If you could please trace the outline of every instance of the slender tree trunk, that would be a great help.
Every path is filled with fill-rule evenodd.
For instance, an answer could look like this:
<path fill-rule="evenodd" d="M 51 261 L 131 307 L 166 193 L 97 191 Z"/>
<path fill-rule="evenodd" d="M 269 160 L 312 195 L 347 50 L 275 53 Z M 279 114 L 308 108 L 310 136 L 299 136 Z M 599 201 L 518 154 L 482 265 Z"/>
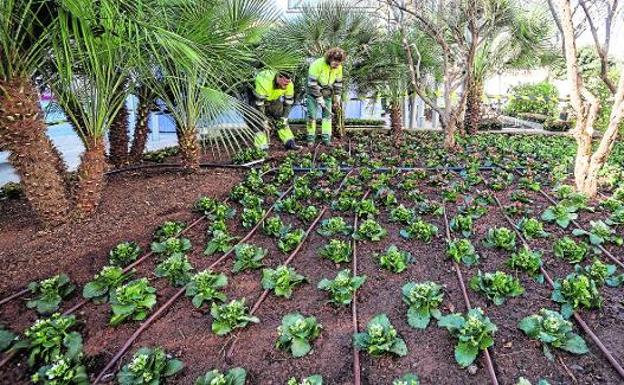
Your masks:
<path fill-rule="evenodd" d="M 76 209 L 78 216 L 84 217 L 93 214 L 96 210 L 100 202 L 102 193 L 104 176 L 107 166 L 104 142 L 102 138 L 86 138 L 86 150 L 81 157 L 81 163 L 78 169 L 78 181 L 75 194 Z"/>
<path fill-rule="evenodd" d="M 8 82 L 0 81 L 0 146 L 10 152 L 9 161 L 16 170 L 21 180 L 26 197 L 29 202 L 43 222 L 50 224 L 60 223 L 65 219 L 70 207 L 66 194 L 64 175 L 59 171 L 64 170 L 64 164 L 58 152 L 46 134 L 47 128 L 39 102 L 39 95 L 35 86 L 29 78 L 19 78 Z"/>
<path fill-rule="evenodd" d="M 478 130 L 479 124 L 481 120 L 481 112 L 483 89 L 483 83 L 473 78 L 470 83 L 468 91 L 465 118 L 465 126 L 468 134 L 475 134 Z"/>
<path fill-rule="evenodd" d="M 191 128 L 179 129 L 178 127 L 177 132 L 182 164 L 184 167 L 190 171 L 195 171 L 199 169 L 201 154 L 198 136 L 197 128 Z"/>
<path fill-rule="evenodd" d="M 401 107 L 400 103 L 395 103 L 393 102 L 390 107 L 390 114 L 391 134 L 393 138 L 394 143 L 397 148 L 401 147 L 402 141 L 402 128 L 403 130 L 402 121 L 402 114 Z"/>
<path fill-rule="evenodd" d="M 127 164 L 128 156 L 128 150 L 129 142 L 128 129 L 129 113 L 126 104 L 124 103 L 119 110 L 112 122 L 109 129 L 109 139 L 110 151 L 109 158 L 113 166 L 118 167 Z"/>
<path fill-rule="evenodd" d="M 149 124 L 149 117 L 152 105 L 152 101 L 148 93 L 144 91 L 144 87 L 139 89 L 138 98 L 138 108 L 136 114 L 136 120 L 132 145 L 130 152 L 129 159 L 130 163 L 138 163 L 142 160 L 142 156 L 145 149 L 149 133 L 150 133 Z"/>

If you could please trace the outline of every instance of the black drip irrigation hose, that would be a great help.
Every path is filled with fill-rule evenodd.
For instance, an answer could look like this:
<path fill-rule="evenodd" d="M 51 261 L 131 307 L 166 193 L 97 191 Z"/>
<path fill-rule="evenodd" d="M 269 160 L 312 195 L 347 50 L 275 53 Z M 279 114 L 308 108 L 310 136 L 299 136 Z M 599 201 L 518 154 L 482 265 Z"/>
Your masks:
<path fill-rule="evenodd" d="M 122 168 L 109 171 L 104 174 L 108 176 L 117 174 L 127 172 L 137 171 L 147 169 L 163 168 L 186 169 L 183 165 L 179 163 L 163 163 L 161 164 L 150 164 L 140 165 Z M 210 163 L 200 163 L 200 168 L 211 169 L 219 168 L 232 169 L 248 169 L 253 168 L 252 166 L 262 163 L 266 161 L 266 159 L 260 159 L 240 165 L 234 164 Z"/>
<path fill-rule="evenodd" d="M 624 369 L 598 337 L 580 315 L 576 312 L 573 312 L 573 317 L 584 332 L 589 336 L 622 379 L 624 379 Z M 530 250 L 530 246 L 522 233 L 515 225 L 512 219 L 506 213 L 500 201 L 492 191 L 490 194 L 495 201 L 502 214 L 520 239 L 525 247 L 526 247 Z M 540 266 L 540 271 L 544 276 L 546 280 L 553 289 L 554 287 L 554 282 L 543 266 Z M 546 196 L 548 195 L 540 189 L 540 192 Z M 487 186 L 486 179 L 482 177 Z"/>
<path fill-rule="evenodd" d="M 378 167 L 370 169 L 374 172 L 386 172 L 397 171 L 401 172 L 422 171 L 432 171 L 445 172 L 443 171 L 459 172 L 467 170 L 467 167 L 458 166 L 456 167 Z M 323 166 L 319 167 L 293 167 L 294 172 L 306 172 L 318 170 L 323 171 L 330 169 L 330 168 Z M 339 166 L 340 171 L 349 171 L 363 167 Z M 485 166 L 478 169 L 481 171 L 491 171 L 497 167 Z M 275 171 L 276 167 L 267 171 L 267 173 Z"/>

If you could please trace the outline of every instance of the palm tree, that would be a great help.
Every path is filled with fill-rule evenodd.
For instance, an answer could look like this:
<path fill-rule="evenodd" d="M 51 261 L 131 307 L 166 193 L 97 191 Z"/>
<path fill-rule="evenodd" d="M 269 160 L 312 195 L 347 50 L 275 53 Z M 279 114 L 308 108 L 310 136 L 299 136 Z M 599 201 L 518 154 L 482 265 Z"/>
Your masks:
<path fill-rule="evenodd" d="M 52 224 L 63 220 L 69 210 L 70 206 L 66 193 L 63 174 L 65 166 L 58 152 L 46 134 L 47 126 L 39 103 L 40 97 L 38 90 L 33 80 L 38 74 L 45 61 L 48 32 L 55 20 L 54 5 L 48 2 L 33 0 L 3 0 L 0 6 L 0 147 L 10 152 L 9 161 L 20 177 L 26 197 L 39 216 L 45 223 Z"/>
<path fill-rule="evenodd" d="M 278 21 L 278 13 L 269 0 L 228 0 L 221 2 L 206 0 L 191 0 L 174 8 L 166 20 L 167 28 L 195 44 L 202 62 L 202 68 L 195 65 L 185 65 L 162 55 L 155 57 L 157 72 L 154 76 L 143 76 L 149 81 L 149 85 L 164 102 L 176 124 L 182 162 L 190 171 L 199 168 L 201 154 L 198 129 L 201 123 L 210 121 L 225 112 L 234 110 L 239 112 L 249 108 L 230 95 L 235 92 L 237 86 L 252 79 L 254 71 L 254 64 L 258 64 L 258 53 L 253 49 L 258 46 L 261 36 Z M 224 147 L 228 153 L 240 148 L 239 142 L 252 140 L 253 131 L 247 127 L 218 131 L 214 144 L 219 148 Z"/>
<path fill-rule="evenodd" d="M 408 53 L 412 55 L 412 60 L 419 72 L 418 76 L 428 75 L 435 78 L 440 76 L 437 54 L 434 50 L 435 46 L 426 36 L 416 29 L 407 32 L 400 29 L 390 30 L 371 46 L 366 59 L 355 65 L 351 74 L 358 79 L 357 90 L 359 94 L 371 94 L 385 98 L 390 114 L 391 132 L 397 147 L 401 144 L 403 124 L 402 105 L 405 97 L 414 92 L 410 72 L 408 56 L 403 39 L 404 35 L 412 49 Z"/>
<path fill-rule="evenodd" d="M 541 64 L 543 60 L 550 56 L 550 47 L 548 39 L 552 32 L 547 14 L 539 9 L 527 9 L 517 0 L 507 0 L 509 1 L 498 2 L 499 6 L 496 10 L 497 14 L 485 31 L 485 37 L 477 48 L 472 75 L 468 87 L 465 121 L 468 132 L 476 132 L 480 119 L 484 82 L 491 75 L 508 69 L 521 68 L 530 68 Z"/>

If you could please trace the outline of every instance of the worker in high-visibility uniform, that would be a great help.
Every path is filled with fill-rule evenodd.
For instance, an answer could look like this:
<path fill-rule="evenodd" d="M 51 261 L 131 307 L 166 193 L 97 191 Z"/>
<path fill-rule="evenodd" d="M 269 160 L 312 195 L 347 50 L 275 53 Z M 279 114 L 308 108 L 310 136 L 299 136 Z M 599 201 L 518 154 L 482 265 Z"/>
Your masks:
<path fill-rule="evenodd" d="M 251 97 L 252 104 L 264 118 L 262 130 L 258 130 L 254 139 L 254 143 L 257 148 L 266 150 L 269 146 L 267 134 L 263 130 L 267 131 L 272 127 L 276 127 L 278 136 L 287 150 L 297 150 L 301 148 L 296 144 L 294 137 L 288 123 L 288 117 L 294 101 L 294 86 L 290 75 L 286 72 L 279 72 L 268 69 L 259 72 L 255 78 L 255 82 Z"/>
<path fill-rule="evenodd" d="M 319 107 L 322 112 L 322 122 L 321 133 L 324 144 L 329 145 L 331 141 L 332 133 L 332 103 L 339 104 L 341 99 L 343 76 L 343 69 L 342 64 L 346 58 L 346 52 L 340 48 L 330 48 L 323 57 L 316 60 L 309 66 L 308 78 L 306 90 L 307 96 L 307 135 L 306 137 L 308 145 L 313 145 L 316 138 L 316 120 Z"/>

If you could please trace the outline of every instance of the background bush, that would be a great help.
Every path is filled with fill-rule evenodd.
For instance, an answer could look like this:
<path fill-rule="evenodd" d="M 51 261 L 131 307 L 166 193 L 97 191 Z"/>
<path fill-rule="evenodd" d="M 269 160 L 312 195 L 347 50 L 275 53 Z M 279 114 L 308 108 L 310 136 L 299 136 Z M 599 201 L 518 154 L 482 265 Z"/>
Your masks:
<path fill-rule="evenodd" d="M 508 94 L 515 96 L 543 97 L 548 99 L 546 101 L 536 100 L 510 99 L 505 109 L 505 113 L 511 116 L 516 116 L 520 113 L 529 113 L 553 116 L 557 113 L 558 107 L 558 90 L 554 85 L 547 82 L 533 84 L 523 84 L 513 87 Z"/>

